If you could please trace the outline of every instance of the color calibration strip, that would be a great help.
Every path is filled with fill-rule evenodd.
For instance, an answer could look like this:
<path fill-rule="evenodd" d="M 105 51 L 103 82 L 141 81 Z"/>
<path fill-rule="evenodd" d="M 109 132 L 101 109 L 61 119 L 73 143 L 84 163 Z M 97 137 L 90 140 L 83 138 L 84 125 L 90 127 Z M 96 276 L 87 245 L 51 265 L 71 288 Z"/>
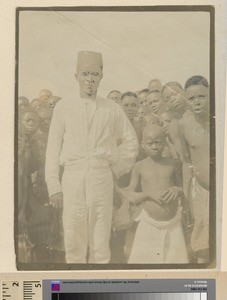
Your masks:
<path fill-rule="evenodd" d="M 84 293 L 68 293 L 52 294 L 52 300 L 208 300 L 207 295 L 207 293 L 177 293 L 171 292 L 173 293 L 90 293 L 92 294 Z"/>
<path fill-rule="evenodd" d="M 96 280 L 71 280 L 48 279 L 42 280 L 16 280 L 17 276 L 16 275 L 14 281 L 0 281 L 1 292 L 0 300 L 216 300 L 216 284 L 214 279 L 154 279 L 142 280 L 122 279 L 104 280 L 100 279 Z"/>

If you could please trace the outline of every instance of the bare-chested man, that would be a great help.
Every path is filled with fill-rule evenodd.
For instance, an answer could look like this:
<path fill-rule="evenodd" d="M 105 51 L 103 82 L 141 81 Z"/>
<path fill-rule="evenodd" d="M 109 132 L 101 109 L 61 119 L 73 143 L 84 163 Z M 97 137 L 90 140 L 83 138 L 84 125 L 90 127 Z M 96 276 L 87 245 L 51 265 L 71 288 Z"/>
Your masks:
<path fill-rule="evenodd" d="M 183 156 L 184 161 L 188 166 L 188 192 L 194 224 L 191 239 L 191 247 L 196 256 L 199 263 L 203 263 L 208 262 L 209 258 L 209 182 L 210 160 L 210 153 L 209 149 L 210 141 L 210 126 L 209 103 L 209 88 L 207 80 L 201 76 L 194 76 L 189 78 L 185 85 L 185 90 L 191 111 L 183 116 L 179 123 L 180 127 L 180 136 L 182 144 Z"/>

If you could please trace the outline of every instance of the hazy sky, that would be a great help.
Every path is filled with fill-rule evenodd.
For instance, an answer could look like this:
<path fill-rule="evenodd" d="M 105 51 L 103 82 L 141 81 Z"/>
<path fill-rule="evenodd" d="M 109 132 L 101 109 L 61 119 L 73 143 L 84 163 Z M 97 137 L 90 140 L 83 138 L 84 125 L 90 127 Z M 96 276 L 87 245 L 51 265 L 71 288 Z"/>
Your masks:
<path fill-rule="evenodd" d="M 31 100 L 38 96 L 39 91 L 44 88 L 50 89 L 54 94 L 65 98 L 74 92 L 76 84 L 74 77 L 77 51 L 88 50 L 97 51 L 103 53 L 104 75 L 98 93 L 104 96 L 112 89 L 117 89 L 121 91 L 136 90 L 146 87 L 150 79 L 158 78 L 164 83 L 168 81 L 178 81 L 183 85 L 190 76 L 197 74 L 202 75 L 209 79 L 209 28 L 210 24 L 209 13 L 203 12 L 59 12 L 36 12 L 26 11 L 20 13 L 19 48 L 19 95 L 27 96 Z"/>

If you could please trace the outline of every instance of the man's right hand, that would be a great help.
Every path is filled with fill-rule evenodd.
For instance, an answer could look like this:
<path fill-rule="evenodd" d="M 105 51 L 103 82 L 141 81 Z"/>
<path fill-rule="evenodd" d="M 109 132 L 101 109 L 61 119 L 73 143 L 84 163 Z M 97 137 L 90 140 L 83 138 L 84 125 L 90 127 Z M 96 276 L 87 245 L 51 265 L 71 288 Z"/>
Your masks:
<path fill-rule="evenodd" d="M 50 197 L 50 205 L 54 207 L 54 208 L 61 209 L 63 208 L 63 196 L 62 192 L 60 192 L 55 194 L 51 196 Z"/>

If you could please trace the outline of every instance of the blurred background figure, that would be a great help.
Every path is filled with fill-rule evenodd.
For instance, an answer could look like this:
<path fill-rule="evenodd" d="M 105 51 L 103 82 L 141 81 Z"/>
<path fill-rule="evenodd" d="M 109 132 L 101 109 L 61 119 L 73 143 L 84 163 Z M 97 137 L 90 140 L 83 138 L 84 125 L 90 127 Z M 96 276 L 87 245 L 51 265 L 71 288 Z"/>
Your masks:
<path fill-rule="evenodd" d="M 183 115 L 187 109 L 185 92 L 179 82 L 173 81 L 174 82 L 169 82 L 164 85 L 162 90 L 162 94 L 163 98 L 166 103 L 167 106 L 171 111 L 174 115 L 175 120 L 176 119 L 180 119 Z"/>
<path fill-rule="evenodd" d="M 30 108 L 24 108 L 26 109 L 19 111 L 18 143 L 18 229 L 19 227 L 18 233 L 23 235 L 25 232 L 27 224 L 26 212 L 26 208 L 28 203 L 30 192 L 31 185 L 30 176 L 34 170 L 36 165 L 36 157 L 35 153 L 36 149 L 36 143 L 34 139 L 34 136 L 39 126 L 39 117 L 36 111 L 35 111 Z"/>
<path fill-rule="evenodd" d="M 126 115 L 130 121 L 137 135 L 139 143 L 141 141 L 142 135 L 142 131 L 140 122 L 136 121 L 135 118 L 137 113 L 139 109 L 139 100 L 136 94 L 130 91 L 123 93 L 121 97 L 121 105 Z"/>
<path fill-rule="evenodd" d="M 171 158 L 179 160 L 180 158 L 175 148 L 175 146 L 173 142 L 169 133 L 169 129 L 170 125 L 173 120 L 173 116 L 171 112 L 168 108 L 164 102 L 159 109 L 158 112 L 159 125 L 162 127 L 165 133 L 166 139 L 166 146 L 163 152 L 163 156 L 166 157 L 171 157 Z"/>
<path fill-rule="evenodd" d="M 148 101 L 147 104 L 147 112 L 146 114 L 148 115 L 152 113 L 157 114 L 159 108 L 163 101 L 160 93 L 155 91 L 151 91 L 147 96 Z"/>
<path fill-rule="evenodd" d="M 45 106 L 43 106 L 36 110 L 40 118 L 40 124 L 36 134 L 37 144 L 38 142 L 38 148 L 42 163 L 45 164 L 45 155 L 47 144 L 49 129 L 51 121 L 52 114 L 49 108 Z"/>
<path fill-rule="evenodd" d="M 50 110 L 51 108 L 52 112 L 54 108 L 58 101 L 62 99 L 61 98 L 57 96 L 53 96 L 49 98 L 47 102 L 47 104 Z"/>
<path fill-rule="evenodd" d="M 137 95 L 139 99 L 139 106 L 142 107 L 140 106 L 145 107 L 147 104 L 147 96 L 149 93 L 150 92 L 149 89 L 143 89 L 139 91 L 137 91 Z"/>
<path fill-rule="evenodd" d="M 45 104 L 46 103 L 41 102 L 43 101 L 38 98 L 36 98 L 32 100 L 30 106 L 31 104 L 31 107 L 35 110 L 39 109 L 39 108 Z"/>
<path fill-rule="evenodd" d="M 152 92 L 156 92 L 160 94 L 161 94 L 162 88 L 163 87 L 162 84 L 159 79 L 154 79 L 150 81 L 148 85 L 148 89 Z"/>
<path fill-rule="evenodd" d="M 47 89 L 44 89 L 40 91 L 39 95 L 39 99 L 45 102 L 49 100 L 53 95 L 51 91 Z"/>
<path fill-rule="evenodd" d="M 120 104 L 121 102 L 121 92 L 117 90 L 112 90 L 112 92 L 111 90 L 107 96 L 107 98 L 115 101 L 116 103 Z"/>
<path fill-rule="evenodd" d="M 18 99 L 18 109 L 21 110 L 25 108 L 30 106 L 30 102 L 29 101 L 26 97 L 22 96 L 21 95 Z"/>
<path fill-rule="evenodd" d="M 138 111 L 134 119 L 137 123 L 138 122 L 142 120 L 145 114 L 145 110 L 144 107 L 140 106 L 139 107 Z"/>

